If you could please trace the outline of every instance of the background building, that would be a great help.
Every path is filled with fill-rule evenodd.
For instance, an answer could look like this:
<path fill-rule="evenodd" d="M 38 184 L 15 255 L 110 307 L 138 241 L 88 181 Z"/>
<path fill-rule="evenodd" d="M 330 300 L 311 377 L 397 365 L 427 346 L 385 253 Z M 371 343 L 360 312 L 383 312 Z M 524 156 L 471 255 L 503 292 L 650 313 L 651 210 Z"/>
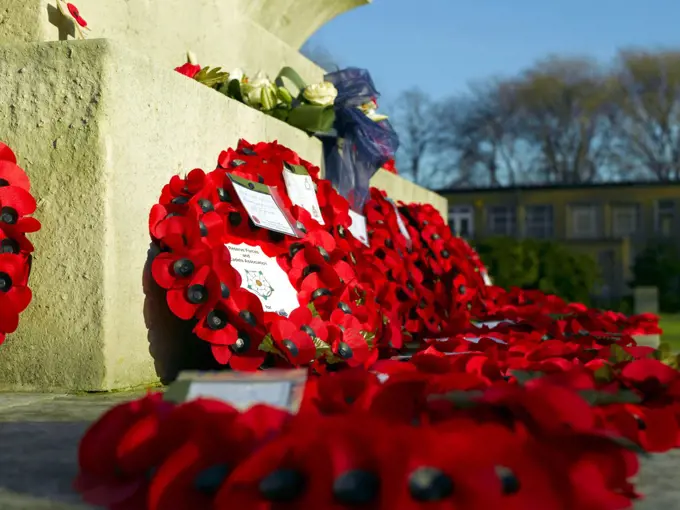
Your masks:
<path fill-rule="evenodd" d="M 664 183 L 619 182 L 613 183 L 574 185 L 551 185 L 492 188 L 445 189 L 437 191 L 449 199 L 449 223 L 453 231 L 473 242 L 484 238 L 504 236 L 519 238 L 549 239 L 565 243 L 576 251 L 587 253 L 597 261 L 601 269 L 603 284 L 600 292 L 603 297 L 619 297 L 627 294 L 631 273 L 630 269 L 636 255 L 652 239 L 660 237 L 674 240 L 680 244 L 680 182 Z"/>

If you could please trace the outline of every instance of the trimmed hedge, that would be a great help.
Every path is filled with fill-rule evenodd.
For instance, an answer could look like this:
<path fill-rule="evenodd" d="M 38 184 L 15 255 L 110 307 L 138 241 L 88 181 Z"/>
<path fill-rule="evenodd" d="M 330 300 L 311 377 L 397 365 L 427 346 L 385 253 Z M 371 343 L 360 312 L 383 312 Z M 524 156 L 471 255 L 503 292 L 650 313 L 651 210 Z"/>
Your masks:
<path fill-rule="evenodd" d="M 525 289 L 539 289 L 544 292 L 555 294 L 566 300 L 589 304 L 594 287 L 600 282 L 600 270 L 596 261 L 590 256 L 574 252 L 558 242 L 532 239 L 490 238 L 475 243 L 475 247 L 488 269 L 494 284 L 505 288 L 518 287 Z"/>

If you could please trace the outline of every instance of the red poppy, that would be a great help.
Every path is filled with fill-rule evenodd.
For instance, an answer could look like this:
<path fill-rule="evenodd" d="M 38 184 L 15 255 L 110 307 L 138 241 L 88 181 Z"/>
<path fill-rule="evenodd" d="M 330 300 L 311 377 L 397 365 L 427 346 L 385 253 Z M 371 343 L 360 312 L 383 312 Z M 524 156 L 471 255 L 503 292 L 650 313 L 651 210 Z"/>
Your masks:
<path fill-rule="evenodd" d="M 0 226 L 9 236 L 14 238 L 21 234 L 29 232 L 37 232 L 40 228 L 40 223 L 37 219 L 25 216 L 32 214 L 36 209 L 36 202 L 32 195 L 25 189 L 15 186 L 0 187 Z"/>
<path fill-rule="evenodd" d="M 186 63 L 174 69 L 177 72 L 183 75 L 193 79 L 196 75 L 201 70 L 201 66 L 189 63 Z"/>
<path fill-rule="evenodd" d="M 67 3 L 67 8 L 70 14 L 78 24 L 82 27 L 87 27 L 87 23 L 84 18 L 82 18 L 78 9 L 75 5 L 71 3 Z"/>
<path fill-rule="evenodd" d="M 0 333 L 10 333 L 15 331 L 18 326 L 18 314 L 24 310 L 30 302 L 32 296 L 31 291 L 26 285 L 28 276 L 28 269 L 23 256 L 9 253 L 0 253 Z"/>
<path fill-rule="evenodd" d="M 13 164 L 17 164 L 17 160 L 16 156 L 10 147 L 4 143 L 0 142 L 0 161 L 5 161 L 9 162 Z"/>
<path fill-rule="evenodd" d="M 8 159 L 4 160 L 0 154 L 0 187 L 15 186 L 30 192 L 30 182 L 28 177 L 24 171 L 14 162 Z M 2 146 L 0 144 L 0 151 L 2 150 Z"/>
<path fill-rule="evenodd" d="M 316 356 L 316 348 L 312 337 L 307 333 L 299 328 L 292 320 L 281 319 L 273 322 L 270 326 L 270 333 L 275 346 L 290 363 L 295 366 L 305 365 L 313 361 Z"/>
<path fill-rule="evenodd" d="M 173 405 L 162 401 L 162 394 L 157 393 L 140 400 L 118 405 L 110 410 L 89 428 L 85 435 L 81 440 L 78 453 L 79 473 L 74 485 L 87 503 L 117 510 L 141 510 L 146 508 L 146 490 L 149 470 L 155 467 L 153 462 L 159 460 L 162 443 L 155 442 L 152 448 L 152 437 L 158 437 L 159 420 L 168 415 Z M 138 455 L 143 450 L 145 454 Z M 148 456 L 153 451 L 154 455 Z"/>

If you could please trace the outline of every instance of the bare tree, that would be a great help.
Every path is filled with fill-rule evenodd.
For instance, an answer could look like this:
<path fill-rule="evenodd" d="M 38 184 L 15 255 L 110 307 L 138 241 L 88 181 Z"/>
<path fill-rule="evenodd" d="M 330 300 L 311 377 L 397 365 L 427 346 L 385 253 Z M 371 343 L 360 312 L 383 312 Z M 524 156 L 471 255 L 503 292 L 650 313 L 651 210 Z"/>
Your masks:
<path fill-rule="evenodd" d="M 591 183 L 599 177 L 599 171 L 608 159 L 610 151 L 612 106 L 610 93 L 607 87 L 607 78 L 596 63 L 587 59 L 571 59 L 551 58 L 538 64 L 527 72 L 512 85 L 515 91 L 516 107 L 521 113 L 517 127 L 524 142 L 540 149 L 530 171 L 542 182 L 561 183 Z"/>
<path fill-rule="evenodd" d="M 438 109 L 438 125 L 435 143 L 439 154 L 449 153 L 447 160 L 456 164 L 458 172 L 449 171 L 449 180 L 470 184 L 496 186 L 515 184 L 523 171 L 523 156 L 525 152 L 521 147 L 517 127 L 518 114 L 514 98 L 514 91 L 502 81 L 495 80 L 473 87 L 469 95 L 444 101 Z"/>
<path fill-rule="evenodd" d="M 619 109 L 617 118 L 616 151 L 621 171 L 634 178 L 653 178 L 663 182 L 680 180 L 680 51 L 651 52 L 639 51 L 625 51 L 620 54 L 613 77 L 615 99 Z"/>
<path fill-rule="evenodd" d="M 411 89 L 402 93 L 393 106 L 391 120 L 399 134 L 400 144 L 398 155 L 398 165 L 401 173 L 410 176 L 414 183 L 422 183 L 432 177 L 431 172 L 424 168 L 433 139 L 434 131 L 432 103 L 429 97 L 419 89 Z"/>

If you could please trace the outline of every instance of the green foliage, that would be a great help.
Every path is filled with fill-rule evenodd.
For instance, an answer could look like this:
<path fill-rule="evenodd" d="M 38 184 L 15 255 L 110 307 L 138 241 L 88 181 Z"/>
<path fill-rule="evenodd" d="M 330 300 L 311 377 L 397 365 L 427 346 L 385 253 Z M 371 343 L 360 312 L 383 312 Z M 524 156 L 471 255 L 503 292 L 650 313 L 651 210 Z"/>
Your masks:
<path fill-rule="evenodd" d="M 221 71 L 221 67 L 209 68 L 211 67 L 203 67 L 193 78 L 200 83 L 212 88 L 217 88 L 223 84 L 228 82 L 229 78 L 229 73 Z"/>
<path fill-rule="evenodd" d="M 567 300 L 589 304 L 593 289 L 600 279 L 599 268 L 595 260 L 589 256 L 573 252 L 558 242 L 529 239 L 519 240 L 511 238 L 492 238 L 477 243 L 475 247 L 486 265 L 495 284 L 505 288 L 516 287 L 524 289 L 539 289 L 547 293 L 555 294 Z"/>
<path fill-rule="evenodd" d="M 680 253 L 675 243 L 665 240 L 658 240 L 651 243 L 636 257 L 633 267 L 633 277 L 632 286 L 654 286 L 658 288 L 660 310 L 664 312 L 680 312 Z"/>

